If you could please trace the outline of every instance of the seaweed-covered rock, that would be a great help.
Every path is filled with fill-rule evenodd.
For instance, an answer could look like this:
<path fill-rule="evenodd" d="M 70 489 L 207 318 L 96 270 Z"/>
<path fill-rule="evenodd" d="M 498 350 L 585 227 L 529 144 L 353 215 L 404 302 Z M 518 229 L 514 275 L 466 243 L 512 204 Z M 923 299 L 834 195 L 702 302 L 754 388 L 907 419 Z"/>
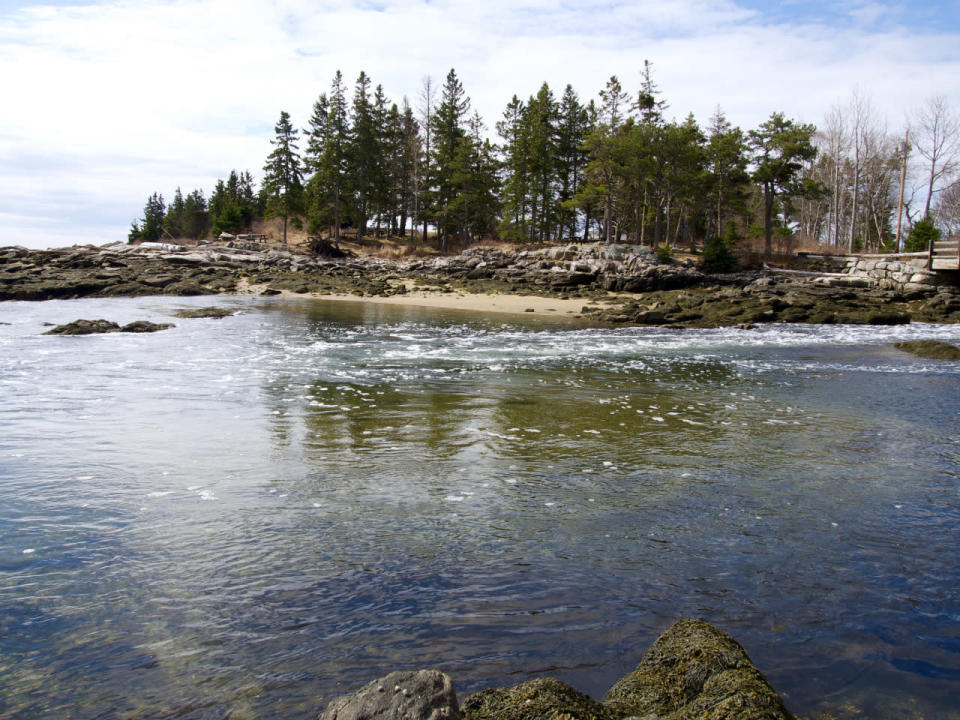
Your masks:
<path fill-rule="evenodd" d="M 929 340 L 916 341 L 899 342 L 894 345 L 899 350 L 927 358 L 946 360 L 960 360 L 960 347 L 944 342 Z"/>
<path fill-rule="evenodd" d="M 94 320 L 78 319 L 76 321 L 57 326 L 43 334 L 48 335 L 77 335 L 98 334 L 116 332 L 120 331 L 120 327 L 117 323 L 101 319 Z"/>
<path fill-rule="evenodd" d="M 542 678 L 523 683 L 507 689 L 488 689 L 464 697 L 461 709 L 465 720 L 616 720 L 622 715 L 560 681 L 552 678 Z"/>
<path fill-rule="evenodd" d="M 197 282 L 190 280 L 181 280 L 183 281 L 174 282 L 164 287 L 163 294 L 167 295 L 186 296 L 194 296 L 198 295 L 209 294 L 207 290 Z"/>
<path fill-rule="evenodd" d="M 778 695 L 751 662 L 742 647 L 728 635 L 702 620 L 684 620 L 677 623 L 660 636 L 633 672 L 619 681 L 607 694 L 605 704 L 620 716 L 654 717 L 660 720 L 793 720 Z"/>
<path fill-rule="evenodd" d="M 318 720 L 460 720 L 461 716 L 452 682 L 446 674 L 436 670 L 394 672 L 368 684 L 352 695 L 344 696 L 332 701 L 320 716 Z"/>
<path fill-rule="evenodd" d="M 129 333 L 151 333 L 175 327 L 173 323 L 156 323 L 141 320 L 132 322 L 120 328 L 120 332 Z"/>
<path fill-rule="evenodd" d="M 236 310 L 212 306 L 199 308 L 181 310 L 174 315 L 180 318 L 210 318 L 219 319 L 234 315 Z"/>

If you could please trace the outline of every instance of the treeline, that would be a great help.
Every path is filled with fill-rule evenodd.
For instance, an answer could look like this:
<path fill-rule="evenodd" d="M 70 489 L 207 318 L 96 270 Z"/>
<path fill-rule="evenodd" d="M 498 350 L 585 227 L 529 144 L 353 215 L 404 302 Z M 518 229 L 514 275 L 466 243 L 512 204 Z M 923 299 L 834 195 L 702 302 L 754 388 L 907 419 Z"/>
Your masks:
<path fill-rule="evenodd" d="M 629 94 L 613 76 L 596 99 L 583 103 L 569 84 L 558 97 L 546 83 L 525 101 L 514 94 L 496 125 L 497 145 L 492 140 L 453 69 L 438 89 L 427 77 L 415 112 L 405 97 L 399 107 L 362 71 L 349 97 L 340 71 L 313 105 L 313 113 L 301 133 L 281 111 L 258 191 L 249 172 L 232 171 L 226 181 L 219 180 L 208 202 L 200 189 L 183 197 L 179 188 L 168 206 L 156 192 L 147 201 L 143 218 L 132 225 L 129 239 L 194 238 L 241 231 L 260 218 L 281 217 L 286 241 L 288 223 L 336 240 L 344 227 L 361 235 L 411 236 L 441 247 L 489 238 L 520 242 L 585 240 L 626 241 L 654 246 L 687 244 L 724 237 L 727 244 L 745 236 L 763 238 L 765 251 L 799 238 L 852 249 L 893 250 L 899 206 L 900 171 L 912 146 L 894 141 L 869 121 L 861 106 L 849 131 L 839 110 L 822 131 L 776 113 L 756 128 L 745 132 L 728 121 L 719 107 L 703 129 L 691 113 L 681 120 L 666 119 L 667 103 L 653 79 L 651 63 L 645 62 L 638 91 Z M 933 164 L 926 194 L 916 191 L 904 201 L 907 225 L 945 223 L 945 199 L 959 194 L 948 181 L 957 167 L 941 147 L 928 158 L 918 138 L 920 156 Z M 921 213 L 917 197 L 925 197 Z"/>

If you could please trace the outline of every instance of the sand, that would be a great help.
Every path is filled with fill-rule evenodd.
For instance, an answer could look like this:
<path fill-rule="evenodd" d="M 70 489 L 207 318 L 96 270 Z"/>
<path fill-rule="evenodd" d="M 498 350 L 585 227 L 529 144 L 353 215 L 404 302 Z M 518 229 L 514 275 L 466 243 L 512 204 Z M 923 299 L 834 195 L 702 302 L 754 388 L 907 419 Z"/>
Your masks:
<path fill-rule="evenodd" d="M 312 298 L 331 301 L 363 302 L 373 304 L 470 311 L 482 313 L 523 314 L 540 314 L 552 317 L 578 318 L 583 307 L 593 302 L 583 298 L 562 299 L 529 295 L 493 294 L 475 294 L 459 292 L 446 292 L 418 289 L 402 294 L 387 296 L 360 296 L 349 294 L 319 294 L 315 293 L 297 294 L 282 290 L 281 295 L 299 298 Z M 259 295 L 268 285 L 242 285 L 237 288 L 238 294 Z"/>

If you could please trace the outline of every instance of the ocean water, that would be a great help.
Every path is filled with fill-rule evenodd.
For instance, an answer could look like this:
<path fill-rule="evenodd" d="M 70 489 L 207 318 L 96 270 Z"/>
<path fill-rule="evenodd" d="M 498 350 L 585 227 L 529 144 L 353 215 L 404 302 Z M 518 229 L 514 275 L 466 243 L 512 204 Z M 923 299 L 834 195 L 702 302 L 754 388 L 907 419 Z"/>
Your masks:
<path fill-rule="evenodd" d="M 249 298 L 136 298 L 0 304 L 0 406 L 0 718 L 308 718 L 336 696 L 394 669 L 437 667 L 452 674 L 459 694 L 551 674 L 597 697 L 634 666 L 655 637 L 678 618 L 703 617 L 735 636 L 797 715 L 848 718 L 960 718 L 960 364 L 926 360 L 896 351 L 891 342 L 925 338 L 960 342 L 960 326 L 830 327 L 773 325 L 755 330 L 590 329 L 568 322 L 317 301 Z M 43 336 L 44 324 L 86 319 L 169 321 L 175 310 L 212 304 L 239 310 L 225 319 L 176 319 L 173 330 L 147 335 Z"/>

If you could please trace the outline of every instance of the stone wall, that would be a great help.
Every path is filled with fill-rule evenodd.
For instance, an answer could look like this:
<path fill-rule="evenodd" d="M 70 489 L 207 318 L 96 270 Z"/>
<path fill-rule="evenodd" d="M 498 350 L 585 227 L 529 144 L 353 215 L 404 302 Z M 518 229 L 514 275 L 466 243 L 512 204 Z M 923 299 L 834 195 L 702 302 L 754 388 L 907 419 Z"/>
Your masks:
<path fill-rule="evenodd" d="M 891 290 L 906 296 L 925 295 L 935 291 L 938 281 L 936 273 L 926 269 L 926 258 L 909 258 L 890 260 L 851 257 L 846 259 L 845 273 L 853 277 L 864 278 L 877 284 L 880 289 Z"/>

